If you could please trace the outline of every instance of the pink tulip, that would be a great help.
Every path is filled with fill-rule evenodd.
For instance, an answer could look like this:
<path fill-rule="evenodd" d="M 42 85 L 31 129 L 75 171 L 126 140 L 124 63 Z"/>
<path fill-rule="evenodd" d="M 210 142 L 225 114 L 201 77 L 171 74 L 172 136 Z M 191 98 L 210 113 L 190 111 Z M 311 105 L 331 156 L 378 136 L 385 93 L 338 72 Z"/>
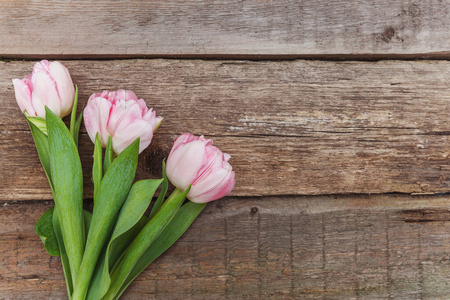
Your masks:
<path fill-rule="evenodd" d="M 230 193 L 235 184 L 235 174 L 231 166 L 228 162 L 231 157 L 229 154 L 221 152 L 217 147 L 213 146 L 213 141 L 205 138 L 202 136 L 198 137 L 188 133 L 185 133 L 178 137 L 175 141 L 167 160 L 166 172 L 169 179 L 175 187 L 184 190 L 191 185 L 191 189 L 187 196 L 191 201 L 198 203 L 203 203 L 219 199 Z"/>
<path fill-rule="evenodd" d="M 153 132 L 159 127 L 162 117 L 156 117 L 156 112 L 152 109 L 148 109 L 143 99 L 138 99 L 134 92 L 130 90 L 118 90 L 113 92 L 105 91 L 101 93 L 91 95 L 84 110 L 84 118 L 85 126 L 91 140 L 95 143 L 95 137 L 98 132 L 103 147 L 106 147 L 110 135 L 112 139 L 112 148 L 117 155 L 139 137 L 140 138 L 139 153 L 149 146 L 153 136 Z"/>
<path fill-rule="evenodd" d="M 14 88 L 17 102 L 22 112 L 27 112 L 29 116 L 34 117 L 39 116 L 45 119 L 45 106 L 47 106 L 50 110 L 61 118 L 67 115 L 71 112 L 75 95 L 75 88 L 67 68 L 57 61 L 50 62 L 43 60 L 34 65 L 32 73 L 21 79 L 13 79 Z"/>

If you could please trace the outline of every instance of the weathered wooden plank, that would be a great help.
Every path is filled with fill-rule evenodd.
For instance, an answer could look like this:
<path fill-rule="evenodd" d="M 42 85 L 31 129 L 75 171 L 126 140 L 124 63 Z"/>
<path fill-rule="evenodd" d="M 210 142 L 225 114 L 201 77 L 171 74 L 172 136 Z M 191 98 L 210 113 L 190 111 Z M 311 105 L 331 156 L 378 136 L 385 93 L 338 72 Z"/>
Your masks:
<path fill-rule="evenodd" d="M 306 61 L 271 62 L 175 60 L 114 60 L 110 61 L 65 61 L 80 89 L 80 106 L 84 105 L 90 94 L 104 89 L 128 88 L 133 90 L 165 118 L 149 150 L 142 154 L 137 178 L 160 177 L 160 162 L 169 152 L 174 136 L 187 131 L 213 138 L 219 147 L 233 156 L 231 162 L 237 173 L 237 183 L 233 196 L 307 194 L 384 193 L 388 192 L 419 193 L 449 192 L 448 168 L 450 122 L 448 121 L 450 97 L 448 90 L 450 74 L 450 63 L 445 61 L 427 61 L 417 62 L 387 61 L 370 63 Z M 28 128 L 15 102 L 11 78 L 21 77 L 30 71 L 33 62 L 0 63 L 0 124 L 1 130 L 0 159 L 1 169 L 0 200 L 51 199 L 51 194 L 36 154 Z M 90 197 L 92 190 L 90 177 L 93 146 L 86 134 L 82 133 L 80 151 L 85 169 L 86 197 Z"/>
<path fill-rule="evenodd" d="M 40 58 L 44 55 L 48 57 L 133 57 L 141 56 L 164 57 L 254 57 L 326 57 L 449 57 L 450 37 L 449 2 L 440 0 L 420 1 L 369 1 L 365 0 L 351 1 L 308 0 L 304 1 L 259 1 L 255 0 L 214 2 L 208 1 L 116 1 L 111 5 L 110 1 L 97 1 L 93 2 L 56 0 L 41 2 L 20 0 L 16 1 L 2 1 L 0 17 L 0 56 Z"/>
<path fill-rule="evenodd" d="M 238 198 L 227 198 L 209 205 L 182 238 L 135 281 L 125 295 L 123 299 L 213 299 L 393 299 L 438 299 L 447 297 L 450 268 L 448 261 L 448 250 L 450 246 L 450 212 L 448 208 L 449 196 L 344 196 L 286 197 Z M 46 254 L 37 235 L 33 232 L 33 225 L 43 211 L 51 207 L 51 202 L 0 203 L 0 249 L 2 256 L 0 263 L 0 294 L 3 299 L 60 299 L 65 297 L 64 281 L 59 259 Z"/>

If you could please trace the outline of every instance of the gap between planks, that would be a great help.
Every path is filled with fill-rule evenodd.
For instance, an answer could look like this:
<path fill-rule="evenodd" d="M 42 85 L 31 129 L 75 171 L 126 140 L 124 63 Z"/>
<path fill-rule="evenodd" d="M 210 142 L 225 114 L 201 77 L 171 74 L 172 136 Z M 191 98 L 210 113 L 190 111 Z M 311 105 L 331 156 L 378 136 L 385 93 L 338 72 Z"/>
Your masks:
<path fill-rule="evenodd" d="M 158 54 L 144 55 L 122 54 L 65 54 L 49 53 L 34 55 L 0 54 L 0 61 L 24 61 L 28 60 L 32 61 L 45 59 L 50 60 L 60 59 L 61 60 L 94 60 L 98 61 L 107 60 L 140 59 L 155 59 L 196 60 L 233 60 L 264 61 L 290 61 L 299 60 L 344 61 L 366 61 L 371 62 L 385 60 L 403 60 L 407 61 L 430 60 L 450 60 L 450 51 L 444 51 L 440 52 L 416 53 L 408 54 L 396 53 L 374 54 L 367 53 L 363 54 L 341 53 L 343 54 L 304 54 L 300 55 L 296 54 Z"/>

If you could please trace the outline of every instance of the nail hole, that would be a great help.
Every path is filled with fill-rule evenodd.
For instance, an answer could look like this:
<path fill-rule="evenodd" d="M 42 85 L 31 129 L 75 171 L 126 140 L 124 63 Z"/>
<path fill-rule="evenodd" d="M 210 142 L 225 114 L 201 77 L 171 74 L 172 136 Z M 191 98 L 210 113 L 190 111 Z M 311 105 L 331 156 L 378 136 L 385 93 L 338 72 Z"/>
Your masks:
<path fill-rule="evenodd" d="M 250 213 L 252 216 L 256 214 L 257 212 L 258 214 L 258 208 L 256 207 L 252 207 Z"/>

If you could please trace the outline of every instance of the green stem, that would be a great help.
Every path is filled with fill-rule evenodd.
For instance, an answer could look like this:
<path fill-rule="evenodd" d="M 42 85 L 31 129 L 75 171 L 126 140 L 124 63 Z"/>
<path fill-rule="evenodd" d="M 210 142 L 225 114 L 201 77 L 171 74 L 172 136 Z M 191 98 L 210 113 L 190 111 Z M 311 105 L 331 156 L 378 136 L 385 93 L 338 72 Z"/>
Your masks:
<path fill-rule="evenodd" d="M 178 210 L 185 199 L 186 192 L 178 189 L 175 190 L 162 206 L 158 212 L 146 225 L 136 237 L 130 245 L 118 265 L 113 268 L 110 287 L 106 295 L 102 298 L 103 300 L 114 299 L 115 295 L 119 292 L 121 287 L 124 283 L 136 264 L 144 253 L 161 232 L 169 223 Z"/>

